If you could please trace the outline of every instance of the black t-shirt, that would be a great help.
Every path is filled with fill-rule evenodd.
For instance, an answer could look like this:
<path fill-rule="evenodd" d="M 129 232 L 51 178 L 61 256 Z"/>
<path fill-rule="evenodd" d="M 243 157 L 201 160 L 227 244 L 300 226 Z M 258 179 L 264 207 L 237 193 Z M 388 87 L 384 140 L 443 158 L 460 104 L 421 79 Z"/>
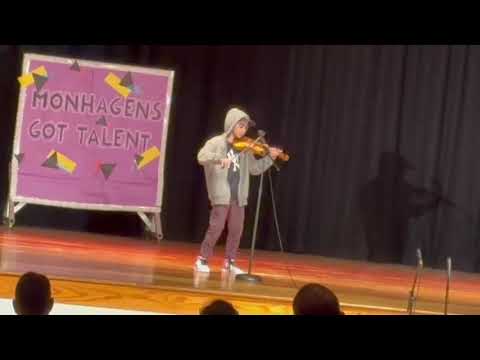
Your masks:
<path fill-rule="evenodd" d="M 239 152 L 234 149 L 229 142 L 227 145 L 227 157 L 232 160 L 228 173 L 228 181 L 230 186 L 231 194 L 231 202 L 238 201 L 238 190 L 240 179 Z"/>

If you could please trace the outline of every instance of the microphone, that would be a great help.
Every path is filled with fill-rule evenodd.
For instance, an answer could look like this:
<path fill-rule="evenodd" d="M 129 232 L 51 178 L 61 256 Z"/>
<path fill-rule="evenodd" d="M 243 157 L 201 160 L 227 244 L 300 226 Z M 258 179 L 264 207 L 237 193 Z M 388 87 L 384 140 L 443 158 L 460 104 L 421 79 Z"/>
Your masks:
<path fill-rule="evenodd" d="M 266 131 L 259 129 L 257 132 L 258 139 L 257 137 L 257 139 L 260 143 L 265 144 L 266 144 L 266 138 L 265 140 Z"/>
<path fill-rule="evenodd" d="M 264 138 L 264 137 L 266 134 L 267 133 L 263 130 L 259 129 L 257 132 L 257 133 L 259 137 L 260 138 Z"/>
<path fill-rule="evenodd" d="M 260 142 L 263 143 L 265 143 L 266 142 L 264 137 L 266 134 L 267 133 L 263 130 L 258 130 L 257 133 L 258 136 L 254 141 L 252 145 L 254 145 Z"/>
<path fill-rule="evenodd" d="M 266 135 L 266 131 L 259 129 L 257 132 L 258 137 L 256 141 L 255 139 L 255 142 L 259 141 L 264 144 L 266 144 L 265 135 Z M 280 169 L 277 164 L 276 165 L 274 161 L 273 166 L 277 171 L 280 171 Z M 268 155 L 269 157 L 271 156 L 269 155 Z"/>
<path fill-rule="evenodd" d="M 444 315 L 447 315 L 448 313 L 448 304 L 449 292 L 451 275 L 452 267 L 452 262 L 451 257 L 447 257 L 447 278 L 446 291 L 445 298 L 444 311 Z"/>

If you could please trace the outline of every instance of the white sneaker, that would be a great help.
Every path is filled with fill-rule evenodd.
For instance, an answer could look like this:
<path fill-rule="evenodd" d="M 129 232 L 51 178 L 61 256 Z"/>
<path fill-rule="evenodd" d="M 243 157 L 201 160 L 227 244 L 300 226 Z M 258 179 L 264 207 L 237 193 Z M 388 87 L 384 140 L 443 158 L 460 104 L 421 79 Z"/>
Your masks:
<path fill-rule="evenodd" d="M 207 260 L 201 258 L 197 258 L 196 262 L 195 263 L 194 269 L 199 272 L 205 273 L 209 273 L 210 271 Z"/>
<path fill-rule="evenodd" d="M 240 268 L 236 266 L 234 261 L 233 260 L 225 259 L 223 269 L 221 270 L 226 271 L 228 271 L 235 275 L 244 274 L 247 273 Z"/>

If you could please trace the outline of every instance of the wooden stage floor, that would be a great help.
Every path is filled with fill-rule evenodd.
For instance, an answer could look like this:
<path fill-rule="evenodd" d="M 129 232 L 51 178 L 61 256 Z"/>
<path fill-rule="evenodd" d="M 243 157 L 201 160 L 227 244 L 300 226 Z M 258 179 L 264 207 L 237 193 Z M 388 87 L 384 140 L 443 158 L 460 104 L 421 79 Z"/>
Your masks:
<path fill-rule="evenodd" d="M 212 262 L 212 272 L 209 276 L 195 274 L 192 267 L 200 245 L 180 242 L 162 242 L 158 244 L 149 240 L 21 227 L 10 229 L 0 225 L 0 297 L 11 298 L 19 275 L 27 271 L 36 271 L 48 275 L 52 280 L 55 299 L 61 303 L 135 310 L 173 314 L 197 314 L 200 307 L 212 299 L 223 298 L 233 302 L 242 314 L 291 314 L 291 302 L 298 288 L 307 282 L 317 282 L 326 285 L 337 293 L 344 311 L 348 314 L 404 314 L 415 269 L 411 267 L 332 259 L 318 256 L 299 255 L 260 251 L 256 252 L 254 273 L 263 277 L 262 284 L 243 283 L 222 274 L 220 270 L 223 248 L 218 247 Z M 449 314 L 480 314 L 480 275 L 454 272 L 451 284 Z M 425 268 L 416 309 L 418 314 L 442 314 L 446 280 L 444 272 Z M 248 250 L 242 250 L 238 262 L 244 268 L 248 268 Z"/>

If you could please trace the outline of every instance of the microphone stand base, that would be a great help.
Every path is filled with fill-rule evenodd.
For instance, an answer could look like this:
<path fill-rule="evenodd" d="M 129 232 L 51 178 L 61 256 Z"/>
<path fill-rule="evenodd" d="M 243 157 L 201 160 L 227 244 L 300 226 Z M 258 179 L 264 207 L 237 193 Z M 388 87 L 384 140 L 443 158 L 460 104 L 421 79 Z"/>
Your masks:
<path fill-rule="evenodd" d="M 235 279 L 237 280 L 244 281 L 251 283 L 260 283 L 262 282 L 262 278 L 259 276 L 250 274 L 246 273 L 248 274 L 240 274 L 236 275 Z"/>

